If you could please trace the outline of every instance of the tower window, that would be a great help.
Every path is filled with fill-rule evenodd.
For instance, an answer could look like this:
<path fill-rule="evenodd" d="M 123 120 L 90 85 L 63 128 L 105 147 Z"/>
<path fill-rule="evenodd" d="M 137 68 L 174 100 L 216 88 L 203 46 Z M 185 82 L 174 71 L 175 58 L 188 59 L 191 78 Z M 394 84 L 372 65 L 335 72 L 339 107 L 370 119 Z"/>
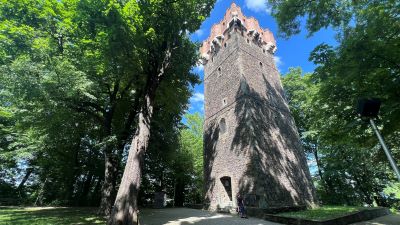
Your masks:
<path fill-rule="evenodd" d="M 227 99 L 225 97 L 222 101 L 223 106 L 226 106 L 227 104 Z"/>
<path fill-rule="evenodd" d="M 225 49 L 227 46 L 227 44 L 225 42 L 224 45 Z"/>
<path fill-rule="evenodd" d="M 224 134 L 226 131 L 226 122 L 224 118 L 222 118 L 219 123 L 219 126 L 220 134 Z"/>
<path fill-rule="evenodd" d="M 219 76 L 221 73 L 221 68 L 219 66 L 218 71 Z"/>
<path fill-rule="evenodd" d="M 259 63 L 260 67 L 264 67 L 263 66 L 262 62 Z"/>
<path fill-rule="evenodd" d="M 266 52 L 264 48 L 263 51 L 264 54 Z"/>
<path fill-rule="evenodd" d="M 250 43 L 249 39 L 247 39 L 247 43 Z"/>

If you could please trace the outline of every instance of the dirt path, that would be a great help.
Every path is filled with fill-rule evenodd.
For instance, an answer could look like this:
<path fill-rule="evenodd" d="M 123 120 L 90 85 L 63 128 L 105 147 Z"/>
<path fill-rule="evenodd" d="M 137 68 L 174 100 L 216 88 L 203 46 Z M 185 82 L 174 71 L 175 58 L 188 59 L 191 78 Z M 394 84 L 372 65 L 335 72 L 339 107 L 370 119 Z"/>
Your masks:
<path fill-rule="evenodd" d="M 243 219 L 238 217 L 227 214 L 221 214 L 211 213 L 207 211 L 183 208 L 175 208 L 173 209 L 145 209 L 141 211 L 140 216 L 141 221 L 141 225 L 279 225 L 279 224 L 270 222 L 263 220 L 252 218 L 247 219 Z"/>

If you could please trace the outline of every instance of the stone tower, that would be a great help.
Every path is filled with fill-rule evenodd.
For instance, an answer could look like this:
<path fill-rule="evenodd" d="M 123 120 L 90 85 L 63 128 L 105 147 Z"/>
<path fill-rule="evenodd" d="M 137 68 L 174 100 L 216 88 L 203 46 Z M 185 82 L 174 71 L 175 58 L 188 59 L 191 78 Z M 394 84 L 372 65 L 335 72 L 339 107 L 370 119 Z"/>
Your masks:
<path fill-rule="evenodd" d="M 315 198 L 315 192 L 294 121 L 285 98 L 279 74 L 274 63 L 274 53 L 276 49 L 276 43 L 273 34 L 268 30 L 261 29 L 258 22 L 255 18 L 248 18 L 243 15 L 240 8 L 234 2 L 226 13 L 222 21 L 212 27 L 211 35 L 203 44 L 200 50 L 204 66 L 205 106 L 204 145 L 204 162 L 206 205 L 209 210 L 228 209 L 233 209 L 237 206 L 236 196 L 239 192 L 245 197 L 245 201 L 248 208 L 263 209 L 282 208 L 313 205 Z"/>

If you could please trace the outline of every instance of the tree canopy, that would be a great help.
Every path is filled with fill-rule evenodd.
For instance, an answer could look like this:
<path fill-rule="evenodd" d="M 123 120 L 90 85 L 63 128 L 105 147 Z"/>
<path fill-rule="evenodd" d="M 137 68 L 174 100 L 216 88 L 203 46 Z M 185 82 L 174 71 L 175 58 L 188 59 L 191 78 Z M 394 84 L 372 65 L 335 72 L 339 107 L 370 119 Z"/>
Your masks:
<path fill-rule="evenodd" d="M 302 17 L 306 22 L 306 27 L 310 35 L 323 28 L 331 27 L 337 31 L 337 40 L 339 44 L 335 47 L 322 43 L 311 52 L 309 60 L 318 66 L 313 73 L 303 75 L 301 69 L 293 69 L 282 79 L 288 95 L 290 104 L 303 139 L 304 148 L 314 154 L 318 167 L 319 177 L 326 200 L 336 203 L 357 204 L 379 202 L 385 187 L 395 181 L 395 177 L 379 144 L 369 124 L 362 120 L 356 113 L 357 99 L 369 97 L 381 98 L 382 104 L 378 121 L 379 127 L 392 151 L 395 159 L 400 160 L 399 143 L 397 138 L 400 130 L 399 124 L 400 106 L 398 101 L 400 76 L 399 65 L 396 61 L 400 51 L 400 40 L 399 5 L 398 1 L 292 1 L 269 1 L 273 7 L 273 14 L 277 19 L 281 35 L 289 37 L 300 32 Z"/>
<path fill-rule="evenodd" d="M 148 110 L 145 95 L 152 95 L 151 107 L 154 115 L 151 121 L 154 138 L 149 147 L 156 152 L 160 146 L 172 148 L 179 138 L 179 127 L 194 85 L 199 82 L 199 76 L 190 70 L 197 62 L 197 44 L 190 41 L 188 34 L 195 31 L 211 10 L 213 1 L 111 1 L 107 0 L 95 1 L 90 0 L 80 1 L 71 0 L 61 1 L 4 1 L 0 5 L 0 70 L 1 74 L 0 85 L 0 155 L 2 174 L 0 181 L 12 191 L 16 191 L 16 186 L 23 200 L 40 204 L 69 205 L 97 205 L 101 197 L 102 213 L 109 214 L 116 194 L 117 186 L 121 178 L 130 144 L 140 122 L 140 114 Z"/>

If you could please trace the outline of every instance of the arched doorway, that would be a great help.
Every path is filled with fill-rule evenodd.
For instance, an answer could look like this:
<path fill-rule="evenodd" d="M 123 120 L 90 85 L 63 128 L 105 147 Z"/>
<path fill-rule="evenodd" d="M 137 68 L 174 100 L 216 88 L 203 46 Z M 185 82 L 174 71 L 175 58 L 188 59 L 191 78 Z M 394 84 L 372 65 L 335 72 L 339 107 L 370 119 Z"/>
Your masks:
<path fill-rule="evenodd" d="M 225 177 L 221 177 L 220 180 L 225 190 L 227 195 L 228 195 L 230 201 L 232 201 L 232 184 L 231 177 L 227 176 L 223 176 Z"/>

